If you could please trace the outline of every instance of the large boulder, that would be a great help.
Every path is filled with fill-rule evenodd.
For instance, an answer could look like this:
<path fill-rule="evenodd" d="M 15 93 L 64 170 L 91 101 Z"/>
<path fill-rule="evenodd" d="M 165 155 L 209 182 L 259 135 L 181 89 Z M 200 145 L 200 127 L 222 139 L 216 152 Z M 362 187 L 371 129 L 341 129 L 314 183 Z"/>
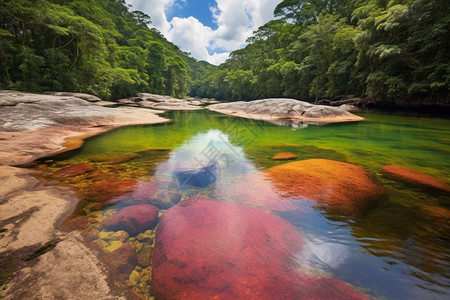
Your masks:
<path fill-rule="evenodd" d="M 296 264 L 296 255 L 301 251 L 304 241 L 298 231 L 286 221 L 278 217 L 264 213 L 260 210 L 232 203 L 199 200 L 189 205 L 180 204 L 169 209 L 162 217 L 157 229 L 153 257 L 152 290 L 158 299 L 282 299 L 311 298 L 331 298 L 360 299 L 365 298 L 341 282 L 330 278 L 317 278 L 294 271 Z"/>
<path fill-rule="evenodd" d="M 383 186 L 363 168 L 352 164 L 324 159 L 309 159 L 311 160 L 298 161 L 287 163 L 264 170 L 265 177 L 284 198 L 315 201 L 320 206 L 342 214 L 357 215 L 377 203 L 387 198 L 387 193 Z"/>
<path fill-rule="evenodd" d="M 232 184 L 227 189 L 226 194 L 235 202 L 272 211 L 284 213 L 300 209 L 293 202 L 300 200 L 313 202 L 319 207 L 334 213 L 356 216 L 361 215 L 366 209 L 387 198 L 387 192 L 381 184 L 365 170 L 358 166 L 347 163 L 324 159 L 311 159 L 307 160 L 290 162 L 248 175 Z"/>
<path fill-rule="evenodd" d="M 11 91 L 0 91 L 0 131 L 18 131 L 38 129 L 49 127 L 74 126 L 80 127 L 87 126 L 93 127 L 114 126 L 163 122 L 170 121 L 155 115 L 153 111 L 133 108 L 129 107 L 111 108 L 102 107 L 77 97 L 47 95 L 26 93 Z"/>
<path fill-rule="evenodd" d="M 241 101 L 237 102 L 215 104 L 207 107 L 209 110 L 231 115 L 252 119 L 259 119 L 271 121 L 284 120 L 290 120 L 296 124 L 301 122 L 308 123 L 330 123 L 356 121 L 360 121 L 364 118 L 355 115 L 340 107 L 333 107 L 313 104 L 293 99 L 278 98 L 274 99 L 265 99 L 246 102 Z"/>
<path fill-rule="evenodd" d="M 148 204 L 144 204 L 140 205 L 137 205 L 125 207 L 115 214 L 109 217 L 103 221 L 103 225 L 106 229 L 116 231 L 123 230 L 127 232 L 131 235 L 136 235 L 142 232 L 155 226 L 157 222 L 159 212 L 158 208 L 152 205 Z"/>

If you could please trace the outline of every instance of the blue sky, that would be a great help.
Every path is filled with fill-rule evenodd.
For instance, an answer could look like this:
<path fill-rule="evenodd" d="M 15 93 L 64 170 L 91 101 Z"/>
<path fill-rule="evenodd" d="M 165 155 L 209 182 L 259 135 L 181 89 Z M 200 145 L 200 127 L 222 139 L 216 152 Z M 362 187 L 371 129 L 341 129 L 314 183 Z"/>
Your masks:
<path fill-rule="evenodd" d="M 259 27 L 273 18 L 273 11 L 275 7 L 282 0 L 126 0 L 127 3 L 133 5 L 132 10 L 141 10 L 152 17 L 152 26 L 156 28 L 170 41 L 179 46 L 182 50 L 190 53 L 195 59 L 204 60 L 217 65 L 225 61 L 228 57 L 230 52 L 245 46 L 245 40 Z"/>
<path fill-rule="evenodd" d="M 213 20 L 213 14 L 211 10 L 212 7 L 215 7 L 216 3 L 214 0 L 189 0 L 187 1 L 178 1 L 166 14 L 167 19 L 171 19 L 174 17 L 186 18 L 192 16 L 198 20 L 204 25 L 209 27 L 213 29 L 217 29 L 217 24 Z"/>

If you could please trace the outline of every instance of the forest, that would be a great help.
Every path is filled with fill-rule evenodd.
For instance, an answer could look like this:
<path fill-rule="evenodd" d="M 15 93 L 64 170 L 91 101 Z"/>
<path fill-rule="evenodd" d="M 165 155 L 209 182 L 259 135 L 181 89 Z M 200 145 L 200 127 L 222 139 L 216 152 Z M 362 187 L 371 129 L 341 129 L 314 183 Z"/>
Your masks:
<path fill-rule="evenodd" d="M 346 96 L 366 98 L 375 101 L 402 101 L 408 103 L 448 103 L 450 80 L 450 17 L 448 0 L 288 0 L 280 1 L 274 11 L 274 19 L 261 27 L 247 40 L 247 47 L 232 52 L 225 64 L 216 66 L 194 59 L 164 38 L 151 24 L 150 17 L 142 12 L 130 10 L 123 0 L 1 0 L 0 5 L 1 22 L 0 27 L 0 89 L 15 89 L 29 91 L 73 91 L 91 93 L 106 99 L 114 99 L 131 96 L 138 92 L 147 92 L 182 97 L 187 95 L 230 100 L 247 100 L 271 97 L 287 97 L 311 101 Z"/>

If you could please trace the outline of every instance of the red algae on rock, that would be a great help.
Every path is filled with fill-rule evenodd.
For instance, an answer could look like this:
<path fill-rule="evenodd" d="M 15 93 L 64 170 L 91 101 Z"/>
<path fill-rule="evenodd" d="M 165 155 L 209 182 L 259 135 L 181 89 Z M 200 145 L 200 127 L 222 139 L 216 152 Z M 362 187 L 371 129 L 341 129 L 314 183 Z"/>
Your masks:
<path fill-rule="evenodd" d="M 78 176 L 94 170 L 94 166 L 91 165 L 86 163 L 81 163 L 71 166 L 65 167 L 55 172 L 54 175 L 58 177 L 65 177 Z"/>
<path fill-rule="evenodd" d="M 102 202 L 110 200 L 115 197 L 121 196 L 127 193 L 131 192 L 135 189 L 137 182 L 136 180 L 129 179 L 125 180 L 108 181 L 93 183 L 89 188 L 87 192 L 86 198 L 90 201 L 95 202 Z"/>
<path fill-rule="evenodd" d="M 109 217 L 103 222 L 103 226 L 108 229 L 116 231 L 119 230 L 124 230 L 131 235 L 136 235 L 156 225 L 158 217 L 158 208 L 152 205 L 146 204 L 137 205 L 126 207 L 122 209 L 117 213 Z"/>
<path fill-rule="evenodd" d="M 297 161 L 288 163 L 273 167 L 262 171 L 280 194 L 285 198 L 311 200 L 341 214 L 358 215 L 371 206 L 387 198 L 387 193 L 383 186 L 376 181 L 369 173 L 360 167 L 352 164 L 324 159 L 309 159 L 311 160 Z"/>
<path fill-rule="evenodd" d="M 317 278 L 297 273 L 294 269 L 296 262 L 296 256 L 302 249 L 304 241 L 299 232 L 288 222 L 278 217 L 267 214 L 257 209 L 232 203 L 203 200 L 198 200 L 189 205 L 177 205 L 165 212 L 157 228 L 153 257 L 152 290 L 158 299 L 270 299 L 327 298 L 364 299 L 364 297 L 340 281 L 327 278 Z"/>

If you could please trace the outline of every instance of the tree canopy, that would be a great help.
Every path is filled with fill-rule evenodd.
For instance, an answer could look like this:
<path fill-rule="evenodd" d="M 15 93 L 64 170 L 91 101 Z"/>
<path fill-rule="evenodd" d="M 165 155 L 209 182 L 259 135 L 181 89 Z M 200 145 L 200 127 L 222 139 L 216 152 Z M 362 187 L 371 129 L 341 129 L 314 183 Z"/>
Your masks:
<path fill-rule="evenodd" d="M 148 27 L 152 20 L 145 13 L 130 10 L 123 0 L 0 0 L 0 89 L 13 89 L 38 92 L 47 90 L 84 92 L 94 94 L 108 100 L 131 96 L 138 92 L 147 92 L 182 97 L 188 95 L 234 100 L 245 100 L 266 97 L 291 97 L 310 101 L 342 95 L 352 95 L 380 101 L 404 101 L 449 102 L 450 68 L 450 1 L 443 0 L 282 0 L 274 10 L 275 19 L 260 27 L 247 41 L 247 47 L 232 52 L 229 59 L 218 67 L 194 59 L 169 42 L 156 29 Z"/>
<path fill-rule="evenodd" d="M 450 81 L 450 15 L 449 10 L 450 2 L 446 0 L 317 0 L 313 1 L 299 0 L 283 0 L 276 7 L 273 14 L 279 18 L 260 27 L 248 41 L 248 45 L 244 48 L 233 52 L 228 60 L 217 69 L 209 73 L 195 91 L 198 95 L 232 99 L 252 99 L 270 96 L 282 96 L 308 100 L 332 98 L 338 95 L 354 95 L 380 101 L 404 101 L 449 102 L 448 96 Z"/>
<path fill-rule="evenodd" d="M 97 95 L 105 99 L 125 97 L 133 95 L 137 92 L 149 92 L 180 97 L 188 95 L 190 82 L 189 77 L 188 56 L 176 46 L 169 42 L 156 30 L 148 27 L 151 21 L 149 16 L 139 11 L 130 11 L 123 0 L 1 0 L 0 7 L 0 89 L 14 89 L 39 92 L 44 90 L 85 92 Z"/>

